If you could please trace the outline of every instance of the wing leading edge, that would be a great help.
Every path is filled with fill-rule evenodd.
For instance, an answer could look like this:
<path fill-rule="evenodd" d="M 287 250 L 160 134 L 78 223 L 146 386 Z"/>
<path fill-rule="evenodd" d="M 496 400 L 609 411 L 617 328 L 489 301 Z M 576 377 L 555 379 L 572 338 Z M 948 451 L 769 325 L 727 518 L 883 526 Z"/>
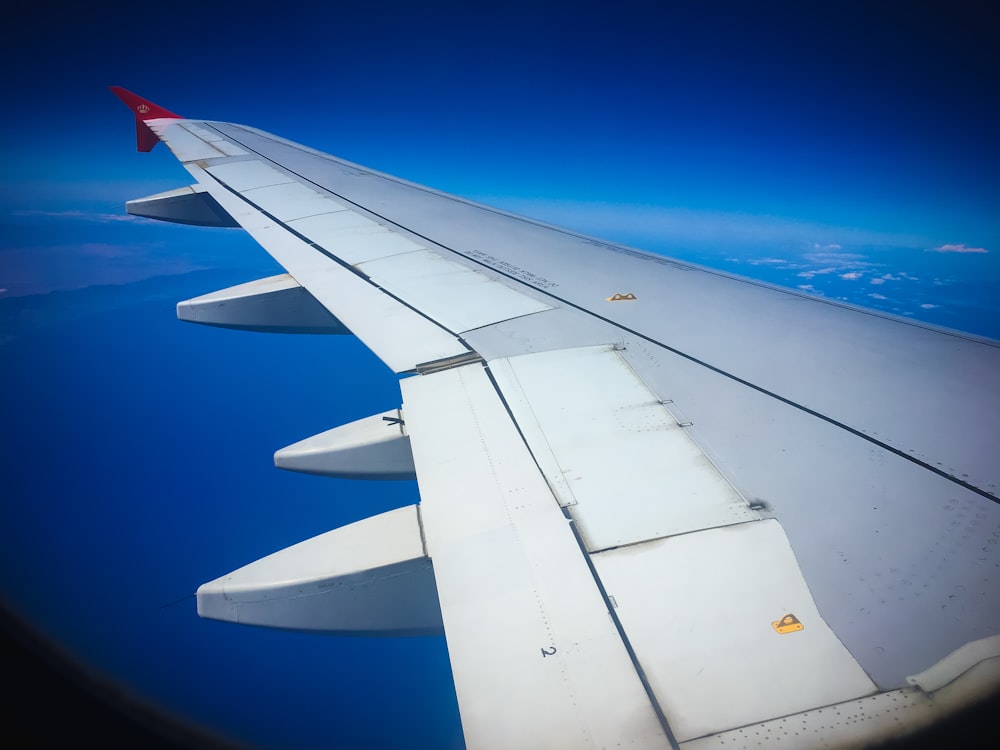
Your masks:
<path fill-rule="evenodd" d="M 184 119 L 121 89 L 114 92 L 134 110 L 142 150 L 145 131 L 164 141 L 197 182 L 191 187 L 132 203 L 146 215 L 187 223 L 238 224 L 250 233 L 288 273 L 179 304 L 182 319 L 254 330 L 354 333 L 401 379 L 401 407 L 288 447 L 275 458 L 285 468 L 338 476 L 387 478 L 417 475 L 421 504 L 322 535 L 211 582 L 199 590 L 199 614 L 233 621 L 338 632 L 446 632 L 467 743 L 472 747 L 664 747 L 865 745 L 919 727 L 980 699 L 1000 683 L 999 508 L 996 493 L 1000 397 L 990 375 L 1000 364 L 998 344 L 889 318 L 586 238 L 399 180 L 241 125 Z"/>

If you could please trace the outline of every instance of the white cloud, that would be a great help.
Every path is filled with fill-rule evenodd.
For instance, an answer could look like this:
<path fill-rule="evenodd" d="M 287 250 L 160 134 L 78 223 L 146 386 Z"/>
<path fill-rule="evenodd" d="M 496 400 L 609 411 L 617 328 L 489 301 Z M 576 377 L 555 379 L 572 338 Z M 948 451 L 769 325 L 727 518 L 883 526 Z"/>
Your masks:
<path fill-rule="evenodd" d="M 962 243 L 958 243 L 956 244 L 943 244 L 937 247 L 928 249 L 930 252 L 953 253 L 975 253 L 984 254 L 988 252 L 988 250 L 982 247 L 969 247 Z"/>
<path fill-rule="evenodd" d="M 870 278 L 870 283 L 874 285 L 880 285 L 885 283 L 885 279 L 883 278 L 872 278 L 871 280 Z"/>
<path fill-rule="evenodd" d="M 940 307 L 940 305 L 934 304 L 926 303 L 920 305 L 921 308 L 927 310 L 935 309 Z"/>
<path fill-rule="evenodd" d="M 787 264 L 790 262 L 784 259 L 774 258 L 765 258 L 751 259 L 746 262 L 752 265 L 772 265 Z"/>
<path fill-rule="evenodd" d="M 814 252 L 807 253 L 804 258 L 814 267 L 808 268 L 797 275 L 809 279 L 819 275 L 835 274 L 842 279 L 849 280 L 859 279 L 864 275 L 873 271 L 877 266 L 860 253 L 844 252 L 840 251 L 841 246 L 836 244 L 829 244 Z"/>
<path fill-rule="evenodd" d="M 870 293 L 869 296 L 870 297 L 874 299 L 880 300 L 884 300 L 889 299 L 885 296 L 877 293 Z"/>

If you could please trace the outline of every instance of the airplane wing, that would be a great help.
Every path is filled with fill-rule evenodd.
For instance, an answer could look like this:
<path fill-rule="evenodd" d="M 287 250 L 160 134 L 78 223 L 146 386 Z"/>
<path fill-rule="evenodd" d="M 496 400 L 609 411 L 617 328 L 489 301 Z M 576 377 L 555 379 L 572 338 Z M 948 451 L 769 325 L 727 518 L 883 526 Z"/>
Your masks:
<path fill-rule="evenodd" d="M 465 737 L 469 748 L 667 748 L 860 746 L 921 727 L 987 696 L 1000 682 L 1000 433 L 999 344 L 597 240 L 403 181 L 243 125 L 182 118 L 122 89 L 114 91 L 135 113 L 141 151 L 162 140 L 190 173 L 193 185 L 128 203 L 128 212 L 176 222 L 245 228 L 288 272 L 179 303 L 179 318 L 232 328 L 355 335 L 400 378 L 401 399 L 382 412 L 280 449 L 274 459 L 282 469 L 367 479 L 417 478 L 420 502 L 314 537 L 203 585 L 197 595 L 200 616 L 273 627 L 345 633 L 446 634 Z"/>

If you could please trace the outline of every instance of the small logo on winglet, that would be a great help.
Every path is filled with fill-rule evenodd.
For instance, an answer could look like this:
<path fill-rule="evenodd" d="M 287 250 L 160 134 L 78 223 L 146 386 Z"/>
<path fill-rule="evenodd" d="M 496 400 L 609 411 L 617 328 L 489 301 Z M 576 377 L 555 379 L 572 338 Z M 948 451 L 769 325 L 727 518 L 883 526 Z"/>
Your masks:
<path fill-rule="evenodd" d="M 143 103 L 138 105 L 136 109 L 139 113 L 144 114 L 150 110 L 149 106 Z"/>

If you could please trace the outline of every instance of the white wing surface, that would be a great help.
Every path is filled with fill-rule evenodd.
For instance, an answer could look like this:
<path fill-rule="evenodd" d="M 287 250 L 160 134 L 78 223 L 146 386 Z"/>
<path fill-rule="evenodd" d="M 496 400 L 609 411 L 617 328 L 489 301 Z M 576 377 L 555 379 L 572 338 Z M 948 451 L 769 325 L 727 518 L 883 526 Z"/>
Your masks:
<path fill-rule="evenodd" d="M 141 146 L 147 130 L 167 145 L 195 180 L 191 187 L 129 203 L 129 212 L 187 223 L 243 226 L 288 272 L 181 303 L 183 319 L 236 328 L 354 334 L 401 378 L 401 404 L 280 450 L 275 461 L 285 469 L 370 479 L 417 476 L 421 503 L 316 537 L 200 587 L 199 614 L 239 622 L 326 632 L 446 633 L 466 740 L 470 748 L 753 747 L 862 746 L 924 725 L 986 696 L 1000 681 L 999 343 L 805 295 L 596 240 L 411 184 L 245 126 L 183 119 L 123 90 L 115 91 L 135 112 Z"/>

